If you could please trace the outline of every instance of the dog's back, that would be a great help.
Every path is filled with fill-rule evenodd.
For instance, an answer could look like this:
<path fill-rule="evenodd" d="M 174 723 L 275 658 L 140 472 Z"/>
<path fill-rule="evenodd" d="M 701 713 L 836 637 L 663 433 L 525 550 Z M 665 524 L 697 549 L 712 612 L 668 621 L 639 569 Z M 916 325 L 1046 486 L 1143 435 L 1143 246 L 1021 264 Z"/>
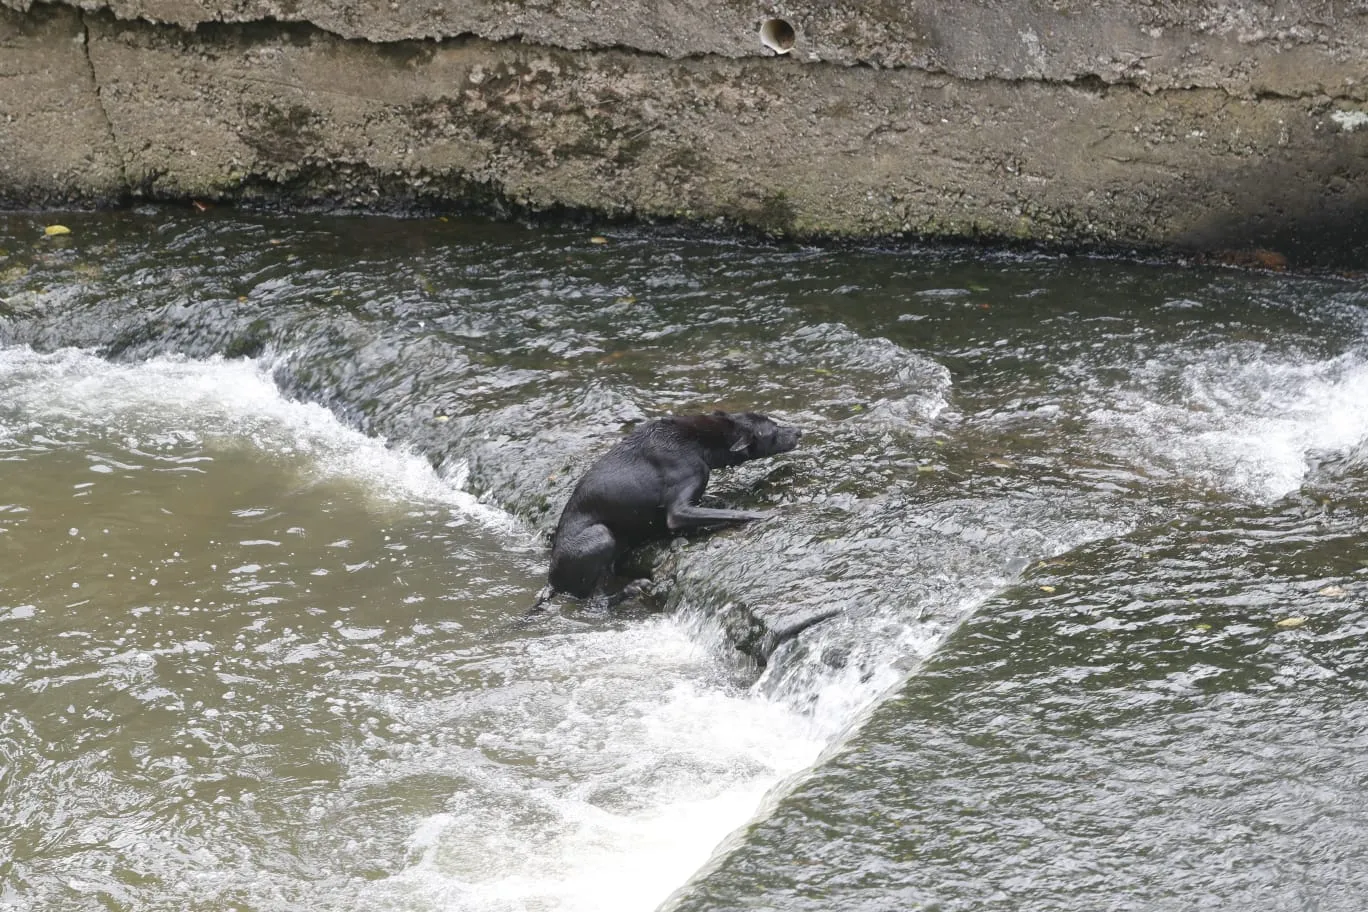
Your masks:
<path fill-rule="evenodd" d="M 652 421 L 633 431 L 596 462 L 579 481 L 565 507 L 552 540 L 550 578 L 552 588 L 584 597 L 601 588 L 620 552 L 676 532 L 758 519 L 762 514 L 696 508 L 713 469 L 792 450 L 800 437 L 797 429 L 781 426 L 759 413 L 732 414 L 717 412 L 707 415 L 675 416 Z"/>
<path fill-rule="evenodd" d="M 622 542 L 640 542 L 665 535 L 665 479 L 661 466 L 693 462 L 696 446 L 670 432 L 665 419 L 652 421 L 635 429 L 591 466 L 575 487 L 560 519 L 553 541 L 553 556 L 559 542 L 585 525 L 604 523 Z"/>

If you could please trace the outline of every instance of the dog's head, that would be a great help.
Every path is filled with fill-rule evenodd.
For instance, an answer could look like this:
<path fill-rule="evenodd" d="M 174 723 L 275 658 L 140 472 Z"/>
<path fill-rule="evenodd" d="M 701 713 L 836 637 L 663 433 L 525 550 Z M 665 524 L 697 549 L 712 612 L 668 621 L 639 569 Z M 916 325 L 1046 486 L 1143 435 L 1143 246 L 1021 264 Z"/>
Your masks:
<path fill-rule="evenodd" d="M 780 425 L 764 414 L 752 412 L 738 413 L 719 412 L 714 413 L 716 417 L 726 420 L 730 425 L 728 434 L 729 450 L 738 461 L 743 461 L 768 457 L 793 450 L 797 445 L 802 432 L 796 427 Z"/>

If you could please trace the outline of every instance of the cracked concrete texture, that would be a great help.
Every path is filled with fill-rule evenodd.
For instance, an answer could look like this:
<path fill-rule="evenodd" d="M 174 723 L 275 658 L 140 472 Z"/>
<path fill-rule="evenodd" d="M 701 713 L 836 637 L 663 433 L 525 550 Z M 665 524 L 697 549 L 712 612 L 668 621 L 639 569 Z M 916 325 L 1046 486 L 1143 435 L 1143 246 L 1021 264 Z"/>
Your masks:
<path fill-rule="evenodd" d="M 36 204 L 57 203 L 83 198 L 106 199 L 124 192 L 122 169 L 109 124 L 100 102 L 96 79 L 86 52 L 87 38 L 80 13 L 67 9 L 32 17 L 0 14 L 0 200 L 7 190 L 22 189 L 25 200 Z"/>
<path fill-rule="evenodd" d="M 1363 95 L 1362 81 L 1368 70 L 1368 3 L 1363 0 L 957 0 L 574 0 L 435 0 L 426 3 L 343 0 L 65 0 L 67 5 L 89 11 L 108 10 L 121 20 L 173 24 L 189 30 L 207 23 L 304 22 L 342 38 L 380 42 L 472 36 L 494 41 L 515 39 L 542 46 L 569 49 L 627 49 L 674 58 L 711 55 L 737 58 L 767 54 L 758 37 L 761 22 L 782 17 L 795 31 L 794 57 L 803 61 L 888 68 L 909 67 L 969 78 L 1072 80 L 1087 77 L 1148 88 L 1219 87 L 1237 93 Z M 0 0 L 0 4 L 24 12 L 35 6 L 34 0 Z"/>
<path fill-rule="evenodd" d="M 972 236 L 1209 249 L 1269 247 L 1295 259 L 1315 260 L 1326 241 L 1361 247 L 1368 223 L 1368 112 L 1362 81 L 1363 7 L 1338 2 L 1313 23 L 1310 4 L 1200 3 L 1182 7 L 1182 36 L 1204 35 L 1171 70 L 1152 60 L 1125 73 L 1050 69 L 1055 37 L 1044 24 L 1073 16 L 1078 53 L 1117 59 L 1137 29 L 1172 36 L 1174 9 L 1163 3 L 1035 3 L 1036 20 L 1014 20 L 1028 5 L 986 2 L 831 4 L 827 16 L 869 14 L 845 32 L 851 49 L 889 48 L 869 36 L 914 14 L 1001 16 L 997 26 L 1015 41 L 1029 28 L 1043 57 L 996 55 L 990 34 L 917 33 L 926 58 L 991 61 L 994 72 L 955 76 L 943 65 L 847 66 L 753 55 L 753 49 L 680 59 L 626 48 L 626 25 L 616 47 L 590 50 L 470 37 L 385 42 L 343 38 L 346 29 L 264 22 L 186 28 L 38 3 L 23 13 L 0 7 L 0 203 L 107 202 L 137 196 L 221 199 L 256 198 L 368 205 L 504 200 L 534 209 L 573 207 L 624 215 L 725 219 L 785 234 Z M 264 14 L 251 2 L 211 10 L 192 2 L 113 4 L 118 13 L 195 24 L 194 9 L 219 18 Z M 489 12 L 559 21 L 590 4 L 529 2 L 422 7 L 427 15 Z M 418 12 L 336 2 L 309 7 L 309 15 L 375 23 L 380 35 Z M 700 3 L 693 28 L 740 9 L 753 36 L 754 4 Z M 1244 70 L 1224 57 L 1232 44 L 1251 49 Z M 1106 20 L 1132 9 L 1125 29 L 1109 31 Z M 631 17 L 599 14 L 600 31 Z M 803 41 L 809 22 L 789 3 Z"/>

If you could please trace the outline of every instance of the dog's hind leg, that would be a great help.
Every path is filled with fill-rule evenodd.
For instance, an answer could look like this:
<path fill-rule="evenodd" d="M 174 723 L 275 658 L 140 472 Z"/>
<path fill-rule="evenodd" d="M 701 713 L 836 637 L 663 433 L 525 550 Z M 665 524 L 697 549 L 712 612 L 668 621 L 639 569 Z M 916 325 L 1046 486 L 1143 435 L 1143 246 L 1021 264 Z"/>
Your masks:
<path fill-rule="evenodd" d="M 618 544 L 609 528 L 602 524 L 593 524 L 582 528 L 558 541 L 553 551 L 549 575 L 549 583 L 555 590 L 563 591 L 582 598 L 587 598 L 599 592 L 612 573 Z"/>

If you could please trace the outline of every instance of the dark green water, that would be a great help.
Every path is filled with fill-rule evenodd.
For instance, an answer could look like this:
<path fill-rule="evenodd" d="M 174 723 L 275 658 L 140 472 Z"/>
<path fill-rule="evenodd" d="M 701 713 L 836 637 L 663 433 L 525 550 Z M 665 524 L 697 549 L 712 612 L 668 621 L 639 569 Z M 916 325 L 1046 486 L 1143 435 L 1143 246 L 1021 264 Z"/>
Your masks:
<path fill-rule="evenodd" d="M 1343 282 L 1104 261 L 918 250 L 834 250 L 466 221 L 254 216 L 152 209 L 103 215 L 0 216 L 0 758 L 0 908 L 35 909 L 1027 909 L 1359 909 L 1368 890 L 1368 711 L 1362 643 L 1368 612 L 1368 290 Z M 716 479 L 719 501 L 777 510 L 777 519 L 654 552 L 662 605 L 607 613 L 568 603 L 530 624 L 521 619 L 544 578 L 543 540 L 578 473 L 634 420 L 713 407 L 765 410 L 806 429 L 801 451 Z M 835 608 L 839 615 L 780 647 L 763 670 L 731 645 L 739 615 L 778 625 Z M 43 226 L 60 220 L 72 234 L 45 239 Z"/>

